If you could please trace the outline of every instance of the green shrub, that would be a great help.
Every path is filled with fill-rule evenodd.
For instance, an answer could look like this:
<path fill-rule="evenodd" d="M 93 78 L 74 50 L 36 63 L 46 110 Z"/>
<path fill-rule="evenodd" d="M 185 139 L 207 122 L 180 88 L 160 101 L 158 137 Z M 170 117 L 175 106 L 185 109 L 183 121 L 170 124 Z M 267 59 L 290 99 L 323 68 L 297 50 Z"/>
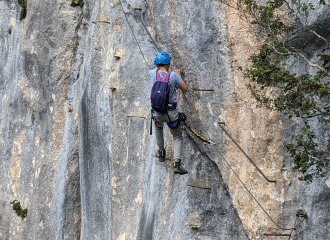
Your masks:
<path fill-rule="evenodd" d="M 21 4 L 22 9 L 20 15 L 20 20 L 25 19 L 27 12 L 27 0 L 17 0 L 19 4 L 20 6 Z"/>
<path fill-rule="evenodd" d="M 83 6 L 84 5 L 84 1 L 82 0 L 71 0 L 71 5 L 72 7 Z"/>
<path fill-rule="evenodd" d="M 16 213 L 16 214 L 22 218 L 22 219 L 26 217 L 27 215 L 28 210 L 26 209 L 22 209 L 21 204 L 20 206 L 20 202 L 16 202 L 16 200 L 12 201 L 14 202 L 10 202 L 10 204 L 13 204 L 13 209 Z"/>
<path fill-rule="evenodd" d="M 12 29 L 10 27 L 8 30 L 8 34 L 11 34 L 12 33 Z"/>

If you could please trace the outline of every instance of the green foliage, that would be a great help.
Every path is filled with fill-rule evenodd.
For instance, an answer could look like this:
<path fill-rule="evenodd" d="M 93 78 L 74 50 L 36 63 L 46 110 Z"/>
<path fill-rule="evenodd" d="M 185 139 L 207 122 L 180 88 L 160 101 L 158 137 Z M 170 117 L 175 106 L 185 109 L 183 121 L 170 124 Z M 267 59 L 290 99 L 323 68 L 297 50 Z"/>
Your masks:
<path fill-rule="evenodd" d="M 317 144 L 315 140 L 316 138 L 315 134 L 310 128 L 309 124 L 305 120 L 305 126 L 301 127 L 301 133 L 297 135 L 296 143 L 284 144 L 294 161 L 294 165 L 293 170 L 297 170 L 304 174 L 303 176 L 298 178 L 301 180 L 308 181 L 312 181 L 314 176 L 324 176 L 325 172 L 328 171 L 329 165 L 328 153 L 329 151 L 330 141 L 328 140 L 326 144 L 328 148 L 327 151 L 319 148 L 319 144 Z"/>
<path fill-rule="evenodd" d="M 81 6 L 81 8 L 84 4 L 84 1 L 82 0 L 71 0 L 71 6 L 74 7 Z"/>
<path fill-rule="evenodd" d="M 24 218 L 27 216 L 28 210 L 26 209 L 22 209 L 21 204 L 20 206 L 20 202 L 16 202 L 16 200 L 12 201 L 14 202 L 10 202 L 10 204 L 13 204 L 13 209 L 16 213 L 19 216 L 23 219 Z"/>
<path fill-rule="evenodd" d="M 20 6 L 21 4 L 22 9 L 20 15 L 20 21 L 23 19 L 25 19 L 27 12 L 27 0 L 17 0 L 19 4 Z"/>
<path fill-rule="evenodd" d="M 8 34 L 11 34 L 12 33 L 12 29 L 10 27 L 8 30 Z"/>
<path fill-rule="evenodd" d="M 282 174 L 288 170 L 289 169 L 283 168 L 280 169 L 280 170 Z"/>
<path fill-rule="evenodd" d="M 248 87 L 258 103 L 258 107 L 264 106 L 272 110 L 277 110 L 284 113 L 289 118 L 295 117 L 303 123 L 294 143 L 285 143 L 285 147 L 294 161 L 293 169 L 301 173 L 300 180 L 312 181 L 314 177 L 323 176 L 330 171 L 330 138 L 328 129 L 330 125 L 330 54 L 317 53 L 318 60 L 310 62 L 301 49 L 290 41 L 294 35 L 302 31 L 307 31 L 323 42 L 329 51 L 330 44 L 327 40 L 304 24 L 312 10 L 317 9 L 315 5 L 294 0 L 273 0 L 265 2 L 261 5 L 256 0 L 244 0 L 245 10 L 254 19 L 251 23 L 261 43 L 257 52 L 250 56 L 252 65 L 246 69 L 238 68 L 244 71 L 244 77 L 250 79 Z M 298 73 L 294 71 L 287 65 L 289 58 L 304 61 L 314 69 L 316 69 L 315 73 L 306 72 Z M 320 0 L 318 4 L 330 6 L 329 0 Z M 311 128 L 311 121 L 317 122 L 319 130 Z M 288 13 L 285 15 L 278 15 L 284 12 Z M 307 38 L 306 44 L 310 43 Z M 321 136 L 317 131 L 322 132 Z"/>

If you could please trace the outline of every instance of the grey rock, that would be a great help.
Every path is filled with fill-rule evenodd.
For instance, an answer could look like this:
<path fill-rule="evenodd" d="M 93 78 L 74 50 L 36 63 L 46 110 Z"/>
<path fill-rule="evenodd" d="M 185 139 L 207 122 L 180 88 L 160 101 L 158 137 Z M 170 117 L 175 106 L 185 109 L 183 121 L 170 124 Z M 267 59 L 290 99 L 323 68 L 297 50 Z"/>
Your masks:
<path fill-rule="evenodd" d="M 197 213 L 191 213 L 189 217 L 189 220 L 188 225 L 193 229 L 199 229 L 201 226 L 201 218 L 199 214 Z"/>
<path fill-rule="evenodd" d="M 231 49 L 228 38 L 227 8 L 218 1 L 206 0 L 173 1 L 147 0 L 122 0 L 124 9 L 147 63 L 143 59 L 118 1 L 97 1 L 85 0 L 83 8 L 70 6 L 70 1 L 62 0 L 28 1 L 27 18 L 19 22 L 20 7 L 16 0 L 0 0 L 0 97 L 2 101 L 0 108 L 0 239 L 233 239 L 254 239 L 252 232 L 266 232 L 272 229 L 263 222 L 249 222 L 249 217 L 242 209 L 234 192 L 227 170 L 219 155 L 229 156 L 224 138 L 217 123 L 235 103 L 241 109 L 236 99 L 240 98 L 233 80 L 233 72 L 231 64 Z M 212 138 L 218 145 L 212 147 L 202 143 L 188 132 L 184 132 L 183 164 L 190 174 L 183 176 L 173 175 L 171 162 L 161 163 L 152 155 L 156 148 L 155 136 L 149 136 L 150 110 L 149 95 L 152 84 L 148 74 L 156 49 L 137 16 L 132 11 L 137 8 L 143 22 L 160 48 L 171 55 L 173 68 L 181 69 L 190 91 L 184 96 L 179 97 L 180 109 L 186 113 L 190 125 L 204 136 Z M 292 181 L 291 185 L 283 186 L 285 197 L 279 209 L 273 209 L 281 225 L 294 221 L 294 212 L 301 207 L 308 213 L 309 217 L 297 232 L 294 239 L 326 239 L 329 234 L 329 217 L 330 189 L 324 183 L 325 179 L 320 179 L 309 185 Z M 15 214 L 9 203 L 17 198 L 29 212 L 23 221 Z M 297 126 L 290 122 L 284 122 L 283 136 L 294 138 Z M 171 159 L 172 143 L 170 133 L 166 130 L 167 154 Z M 267 154 L 268 144 L 252 156 L 262 157 Z M 317 27 L 319 19 L 326 23 L 329 18 L 324 14 L 310 23 Z M 190 89 L 195 88 L 212 88 L 215 92 L 195 92 Z M 282 166 L 290 166 L 290 160 L 286 157 Z M 93 24 L 94 20 L 111 22 Z M 271 145 L 271 138 L 263 136 L 267 141 Z M 241 158 L 232 159 L 233 164 Z M 11 26 L 12 34 L 7 34 Z M 247 110 L 254 111 L 250 105 Z M 248 199 L 248 193 L 242 193 Z"/>

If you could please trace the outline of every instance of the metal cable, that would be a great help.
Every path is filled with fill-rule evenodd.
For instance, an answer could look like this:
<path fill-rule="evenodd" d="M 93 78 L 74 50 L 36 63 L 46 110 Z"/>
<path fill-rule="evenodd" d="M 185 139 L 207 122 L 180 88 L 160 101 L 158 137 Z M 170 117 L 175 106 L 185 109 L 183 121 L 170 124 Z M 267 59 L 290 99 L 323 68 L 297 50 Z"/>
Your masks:
<path fill-rule="evenodd" d="M 220 151 L 219 153 L 220 155 L 224 160 L 228 166 L 232 171 L 244 187 L 246 190 L 250 195 L 263 211 L 272 222 L 278 227 L 283 230 L 293 230 L 305 220 L 307 218 L 303 217 L 305 218 L 297 224 L 295 225 L 291 228 L 284 228 L 277 224 L 268 213 L 261 205 L 253 195 L 248 189 L 237 174 L 233 169 L 226 159 L 225 158 L 221 153 Z M 212 159 L 206 154 L 208 158 L 214 162 L 214 160 Z"/>
<path fill-rule="evenodd" d="M 297 224 L 296 224 L 291 228 L 287 229 L 280 226 L 274 221 L 268 213 L 261 205 L 253 195 L 248 189 L 244 183 L 242 181 L 238 175 L 231 166 L 225 158 L 221 153 L 220 151 L 219 153 L 220 155 L 224 160 L 228 166 L 232 171 L 244 187 L 246 190 L 254 200 L 264 212 L 271 221 L 278 227 L 283 230 L 293 230 L 305 220 L 307 218 L 305 218 Z M 202 153 L 212 161 L 215 162 L 207 153 L 203 152 Z M 184 98 L 188 104 L 189 105 L 191 106 L 190 102 L 188 100 L 184 94 L 183 93 Z"/>
<path fill-rule="evenodd" d="M 132 11 L 134 15 L 138 17 L 140 21 L 148 35 L 151 40 L 151 41 L 154 45 L 159 53 L 161 50 L 158 46 L 156 42 L 151 35 L 149 31 L 145 25 L 142 19 L 138 13 L 137 13 L 135 9 L 132 10 L 134 11 Z M 126 2 L 126 3 L 130 9 L 132 9 L 130 5 Z"/>
<path fill-rule="evenodd" d="M 271 182 L 277 183 L 276 182 L 275 180 L 271 180 L 266 177 L 266 176 L 259 168 L 254 162 L 245 152 L 231 136 L 225 129 L 223 129 L 225 128 L 220 125 L 225 123 L 219 123 L 219 125 L 222 129 L 235 144 L 246 157 L 250 162 L 257 170 L 266 180 L 266 181 Z"/>
<path fill-rule="evenodd" d="M 149 66 L 148 62 L 147 62 L 143 53 L 139 44 L 132 28 L 127 17 L 126 12 L 125 12 L 123 7 L 122 2 L 123 1 L 119 0 L 121 7 L 127 22 L 129 26 L 135 40 L 139 48 L 141 54 L 149 70 L 150 68 L 151 70 L 151 66 Z"/>
<path fill-rule="evenodd" d="M 146 31 L 149 37 L 156 48 L 159 53 L 161 50 L 158 46 L 157 44 L 151 35 L 149 31 L 145 25 L 142 19 L 138 13 L 136 13 L 136 10 L 133 10 L 133 11 L 135 15 L 136 16 L 138 17 L 142 25 Z"/>
<path fill-rule="evenodd" d="M 290 233 L 290 235 L 288 239 L 289 240 L 291 239 L 292 233 L 294 229 L 292 229 Z M 296 222 L 297 218 L 296 217 L 294 225 L 295 223 L 296 225 Z"/>

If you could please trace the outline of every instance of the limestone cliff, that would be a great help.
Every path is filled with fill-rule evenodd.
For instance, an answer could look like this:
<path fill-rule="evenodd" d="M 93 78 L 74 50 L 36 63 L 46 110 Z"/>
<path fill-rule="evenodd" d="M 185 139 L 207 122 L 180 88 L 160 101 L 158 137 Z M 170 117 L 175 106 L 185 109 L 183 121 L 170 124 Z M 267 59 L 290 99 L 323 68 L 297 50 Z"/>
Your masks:
<path fill-rule="evenodd" d="M 145 63 L 118 0 L 84 0 L 84 7 L 72 7 L 69 0 L 28 0 L 26 19 L 19 21 L 21 8 L 15 0 L 0 0 L 0 96 L 2 100 L 0 124 L 0 239 L 252 239 L 273 239 L 262 234 L 274 231 L 276 227 L 253 200 L 223 160 L 222 154 L 261 204 L 280 225 L 290 229 L 294 225 L 297 209 L 303 209 L 310 216 L 293 233 L 292 239 L 329 239 L 330 182 L 321 177 L 311 184 L 299 182 L 295 173 L 281 171 L 282 167 L 290 168 L 292 163 L 278 139 L 282 137 L 294 139 L 296 123 L 275 112 L 255 108 L 254 101 L 245 86 L 246 82 L 236 67 L 246 65 L 249 56 L 257 46 L 245 23 L 240 19 L 235 11 L 215 0 L 166 0 L 121 0 L 125 12 L 147 62 Z M 142 21 L 160 48 L 171 55 L 173 68 L 181 69 L 189 89 L 185 99 L 181 94 L 179 99 L 180 109 L 186 113 L 190 125 L 203 135 L 212 138 L 217 144 L 213 146 L 203 144 L 188 132 L 184 132 L 184 165 L 190 173 L 184 176 L 173 175 L 170 162 L 160 163 L 152 156 L 156 147 L 155 135 L 149 136 L 150 112 L 149 96 L 152 83 L 148 74 L 156 49 L 143 27 Z M 218 126 L 219 121 L 226 122 L 228 130 L 268 177 L 277 180 L 276 184 L 266 182 Z M 21 202 L 22 208 L 28 208 L 28 216 L 22 221 L 14 212 L 10 202 L 16 199 Z M 329 24 L 327 9 L 318 9 L 312 24 Z M 172 147 L 171 136 L 167 130 L 166 137 L 168 154 Z M 193 91 L 193 88 L 215 90 L 206 92 Z"/>

